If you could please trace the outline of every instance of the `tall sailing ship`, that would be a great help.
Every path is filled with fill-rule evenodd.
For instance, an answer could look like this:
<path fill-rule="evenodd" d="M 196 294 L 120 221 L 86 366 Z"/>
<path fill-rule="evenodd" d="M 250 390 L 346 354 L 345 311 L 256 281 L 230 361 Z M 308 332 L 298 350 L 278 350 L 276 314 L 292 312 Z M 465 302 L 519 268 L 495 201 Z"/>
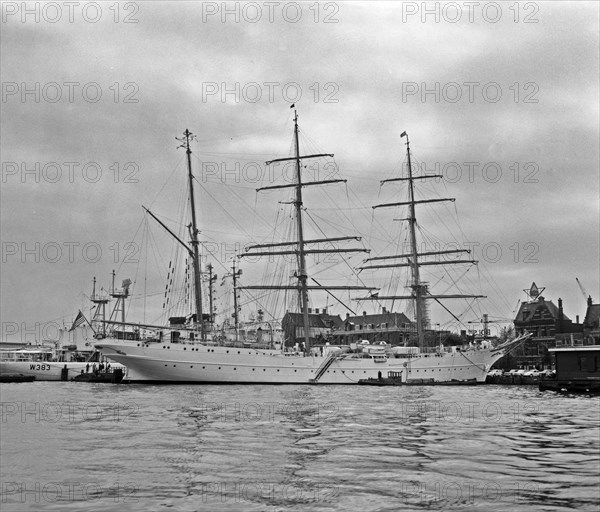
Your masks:
<path fill-rule="evenodd" d="M 528 334 L 495 346 L 489 341 L 461 346 L 426 348 L 426 301 L 472 297 L 460 294 L 442 296 L 429 293 L 428 287 L 420 280 L 420 266 L 435 264 L 426 257 L 455 251 L 419 252 L 417 248 L 415 205 L 426 201 L 415 200 L 414 182 L 425 177 L 413 175 L 408 137 L 405 131 L 408 160 L 408 176 L 388 181 L 404 180 L 409 184 L 409 200 L 404 203 L 387 203 L 373 208 L 408 205 L 408 218 L 411 250 L 406 254 L 369 258 L 367 262 L 379 259 L 401 259 L 401 263 L 365 266 L 361 270 L 405 266 L 411 271 L 410 294 L 383 296 L 373 292 L 374 288 L 366 286 L 327 286 L 309 278 L 306 257 L 310 254 L 366 251 L 362 248 L 314 248 L 316 243 L 322 247 L 343 240 L 361 240 L 351 236 L 332 238 L 306 239 L 304 233 L 303 191 L 304 187 L 346 182 L 339 179 L 304 182 L 302 172 L 304 160 L 332 155 L 323 153 L 300 155 L 298 117 L 294 109 L 294 156 L 273 160 L 266 164 L 288 162 L 295 166 L 295 183 L 265 187 L 257 190 L 290 188 L 294 190 L 295 240 L 248 246 L 243 256 L 276 256 L 293 255 L 297 264 L 293 284 L 237 286 L 240 290 L 260 290 L 270 293 L 278 293 L 282 290 L 297 293 L 302 329 L 303 343 L 284 343 L 277 335 L 276 328 L 257 329 L 255 343 L 241 343 L 239 338 L 238 305 L 234 305 L 235 337 L 213 329 L 212 310 L 207 314 L 203 309 L 200 251 L 196 218 L 190 142 L 192 135 L 187 129 L 181 142 L 187 153 L 187 168 L 191 219 L 189 244 L 179 238 L 152 213 L 148 211 L 185 249 L 192 261 L 195 311 L 187 324 L 160 326 L 136 325 L 135 334 L 143 331 L 152 333 L 143 337 L 138 334 L 125 336 L 117 327 L 124 326 L 126 322 L 112 322 L 113 331 L 121 335 L 109 334 L 95 345 L 102 353 L 127 367 L 126 381 L 135 382 L 285 384 L 357 384 L 360 380 L 391 377 L 402 383 L 418 383 L 484 382 L 491 365 L 527 338 Z M 314 289 L 331 293 L 342 290 L 363 290 L 371 292 L 363 300 L 409 300 L 413 302 L 416 319 L 416 346 L 392 346 L 382 341 L 341 344 L 337 346 L 324 342 L 318 350 L 312 345 L 309 295 Z M 239 273 L 234 264 L 232 275 L 234 279 L 234 299 L 237 293 L 235 281 Z"/>

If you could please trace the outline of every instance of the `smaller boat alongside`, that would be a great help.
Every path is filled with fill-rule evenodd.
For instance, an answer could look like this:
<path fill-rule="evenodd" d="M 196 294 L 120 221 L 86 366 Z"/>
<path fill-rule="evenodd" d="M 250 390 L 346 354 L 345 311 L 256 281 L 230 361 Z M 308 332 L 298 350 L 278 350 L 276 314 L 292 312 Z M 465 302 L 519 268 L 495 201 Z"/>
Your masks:
<path fill-rule="evenodd" d="M 123 374 L 125 369 L 123 365 L 110 361 L 97 350 L 93 348 L 96 333 L 83 314 L 79 312 L 71 327 L 61 329 L 58 340 L 46 340 L 38 345 L 26 345 L 20 348 L 0 349 L 0 381 L 4 382 L 37 381 L 70 381 L 82 375 L 100 373 L 111 363 L 113 371 L 119 369 Z"/>
<path fill-rule="evenodd" d="M 104 383 L 109 383 L 118 384 L 123 380 L 124 376 L 124 372 L 122 368 L 116 368 L 118 369 L 104 371 L 100 372 L 100 371 L 89 373 L 82 373 L 76 376 L 71 380 L 79 382 Z"/>
<path fill-rule="evenodd" d="M 81 380 L 74 377 L 88 374 L 93 375 L 103 363 L 100 353 L 96 351 L 90 353 L 87 360 L 79 361 L 65 358 L 63 351 L 43 346 L 34 346 L 30 348 L 13 350 L 0 350 L 0 378 L 2 382 L 32 381 L 58 381 Z M 116 369 L 123 371 L 123 366 L 115 363 Z M 73 358 L 81 358 L 83 355 L 72 353 Z"/>

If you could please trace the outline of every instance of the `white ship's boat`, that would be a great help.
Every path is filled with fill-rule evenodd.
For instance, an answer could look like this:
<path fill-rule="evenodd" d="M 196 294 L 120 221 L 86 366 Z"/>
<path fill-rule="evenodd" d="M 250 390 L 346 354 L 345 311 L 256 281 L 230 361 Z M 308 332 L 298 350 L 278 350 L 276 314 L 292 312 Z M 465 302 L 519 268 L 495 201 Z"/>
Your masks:
<path fill-rule="evenodd" d="M 332 156 L 324 154 L 301 156 L 299 151 L 297 114 L 294 118 L 295 156 L 266 163 L 289 161 L 296 165 L 296 183 L 261 188 L 292 188 L 296 192 L 293 202 L 295 209 L 296 239 L 291 242 L 257 245 L 246 248 L 248 256 L 293 254 L 297 257 L 296 283 L 289 286 L 247 286 L 238 288 L 248 290 L 291 290 L 298 293 L 298 301 L 303 319 L 303 343 L 294 340 L 285 347 L 269 328 L 262 332 L 260 341 L 233 339 L 213 331 L 209 315 L 203 314 L 198 234 L 195 217 L 190 143 L 191 134 L 186 130 L 183 142 L 187 156 L 191 211 L 191 244 L 184 243 L 153 215 L 149 213 L 185 247 L 193 263 L 195 291 L 195 321 L 169 326 L 138 326 L 135 336 L 111 336 L 109 331 L 106 339 L 97 342 L 96 346 L 103 354 L 127 367 L 125 381 L 136 382 L 260 384 L 357 384 L 360 380 L 392 377 L 406 383 L 484 382 L 491 365 L 530 336 L 526 335 L 494 346 L 490 340 L 464 346 L 426 348 L 427 316 L 425 302 L 430 299 L 438 300 L 474 297 L 470 295 L 432 295 L 419 276 L 419 265 L 433 265 L 425 258 L 430 254 L 440 255 L 444 252 L 421 253 L 417 251 L 415 204 L 426 201 L 416 201 L 413 190 L 414 180 L 423 178 L 413 177 L 407 136 L 408 177 L 396 179 L 409 182 L 409 202 L 377 206 L 408 205 L 410 234 L 411 250 L 409 254 L 375 258 L 403 258 L 406 263 L 365 267 L 374 269 L 386 266 L 404 266 L 410 268 L 412 276 L 409 296 L 383 296 L 373 293 L 361 300 L 410 300 L 414 302 L 416 315 L 415 329 L 417 346 L 391 346 L 385 343 L 355 343 L 339 346 L 324 344 L 317 350 L 310 336 L 310 317 L 308 293 L 312 290 L 374 290 L 364 286 L 323 286 L 312 279 L 318 286 L 309 285 L 305 254 L 328 251 L 321 249 L 311 249 L 311 243 L 358 239 L 354 237 L 312 240 L 304 240 L 302 191 L 304 186 L 334 183 L 346 180 L 329 180 L 307 183 L 302 180 L 302 160 L 315 157 Z M 352 252 L 362 249 L 339 249 L 328 252 Z M 143 330 L 154 329 L 152 334 L 144 336 L 138 334 Z M 234 288 L 237 272 L 233 266 Z M 236 303 L 234 314 L 238 332 Z M 466 263 L 456 259 L 453 263 Z"/>

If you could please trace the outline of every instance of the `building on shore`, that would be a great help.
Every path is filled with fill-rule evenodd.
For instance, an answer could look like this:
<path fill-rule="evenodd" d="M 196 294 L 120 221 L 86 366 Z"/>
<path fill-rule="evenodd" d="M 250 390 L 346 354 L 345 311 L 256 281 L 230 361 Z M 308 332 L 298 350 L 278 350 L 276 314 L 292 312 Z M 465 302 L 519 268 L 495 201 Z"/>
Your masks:
<path fill-rule="evenodd" d="M 309 330 L 309 337 L 311 344 L 315 344 L 323 343 L 330 340 L 332 331 L 342 328 L 343 322 L 339 315 L 329 315 L 326 308 L 321 309 L 316 309 L 308 308 Z M 293 313 L 287 312 L 283 318 L 281 324 L 287 346 L 294 346 L 296 343 L 301 344 L 305 341 L 303 313 Z"/>
<path fill-rule="evenodd" d="M 365 312 L 361 315 L 352 316 L 347 314 L 341 329 L 336 330 L 332 332 L 332 338 L 337 343 L 346 344 L 358 342 L 365 340 L 372 342 L 379 341 L 384 341 L 394 346 L 401 345 L 405 345 L 409 339 L 412 332 L 413 335 L 416 329 L 414 325 L 404 313 L 392 313 L 383 308 L 381 313 L 373 314 L 368 314 Z"/>
<path fill-rule="evenodd" d="M 581 343 L 587 339 L 591 343 L 600 343 L 600 304 L 593 304 L 592 298 L 588 296 L 587 309 L 583 323 L 580 323 L 580 316 L 576 315 L 575 321 L 567 317 L 563 309 L 563 301 L 559 297 L 556 304 L 551 300 L 547 300 L 542 294 L 545 288 L 538 288 L 534 282 L 529 289 L 523 290 L 527 295 L 528 299 L 521 304 L 513 321 L 515 330 L 518 334 L 527 331 L 534 335 L 522 345 L 496 363 L 496 367 L 505 369 L 518 368 L 534 368 L 542 369 L 554 367 L 554 359 L 550 351 L 558 345 L 569 343 Z"/>
<path fill-rule="evenodd" d="M 593 304 L 592 298 L 590 295 L 587 300 L 587 309 L 583 324 L 583 336 L 585 340 L 596 345 L 600 345 L 600 304 Z"/>

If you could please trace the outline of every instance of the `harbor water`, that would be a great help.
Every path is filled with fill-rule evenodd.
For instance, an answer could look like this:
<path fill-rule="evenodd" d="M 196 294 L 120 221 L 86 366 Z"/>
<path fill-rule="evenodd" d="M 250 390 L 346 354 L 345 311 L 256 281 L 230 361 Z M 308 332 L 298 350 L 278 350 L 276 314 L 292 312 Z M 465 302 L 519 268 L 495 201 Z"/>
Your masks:
<path fill-rule="evenodd" d="M 588 396 L 563 396 L 531 386 L 442 386 L 380 387 L 342 386 L 182 386 L 83 384 L 70 382 L 36 382 L 1 385 L 1 511 L 145 510 L 343 511 L 454 510 L 597 511 L 600 506 L 600 399 Z"/>

